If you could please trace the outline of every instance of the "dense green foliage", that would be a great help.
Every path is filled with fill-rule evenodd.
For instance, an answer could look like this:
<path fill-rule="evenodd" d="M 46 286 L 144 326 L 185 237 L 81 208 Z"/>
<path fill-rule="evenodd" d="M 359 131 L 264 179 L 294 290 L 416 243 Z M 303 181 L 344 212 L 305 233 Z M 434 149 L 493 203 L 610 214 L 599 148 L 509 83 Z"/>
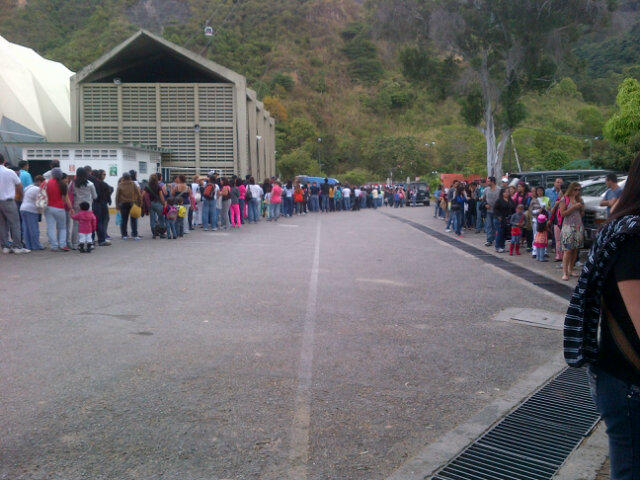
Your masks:
<path fill-rule="evenodd" d="M 13 6 L 13 0 L 0 0 L 0 35 L 31 48 L 78 71 L 143 26 L 247 76 L 249 84 L 267 102 L 277 119 L 278 167 L 282 175 L 324 173 L 356 180 L 429 176 L 433 172 L 486 172 L 486 142 L 477 127 L 482 120 L 482 95 L 475 78 L 464 72 L 477 65 L 477 59 L 466 58 L 420 29 L 429 23 L 430 7 L 454 2 L 416 2 L 425 7 L 423 20 L 403 10 L 415 2 L 338 0 L 272 0 L 267 8 L 258 0 L 29 0 L 24 7 Z M 622 138 L 608 126 L 607 138 L 603 140 L 603 125 L 614 112 L 617 116 L 607 125 L 613 125 L 623 113 L 623 105 L 613 106 L 618 87 L 626 77 L 640 79 L 640 7 L 633 0 L 619 0 L 627 20 L 623 28 L 615 24 L 583 37 L 579 29 L 569 28 L 563 33 L 578 41 L 572 57 L 561 62 L 538 47 L 524 53 L 530 60 L 515 75 L 504 77 L 504 66 L 498 57 L 491 78 L 508 78 L 500 92 L 496 119 L 500 126 L 513 129 L 513 142 L 506 145 L 504 170 L 515 169 L 516 151 L 523 169 L 543 168 L 592 158 L 595 164 L 625 168 L 633 148 L 640 148 L 640 133 L 633 124 Z M 526 44 L 537 45 L 538 20 L 515 10 L 520 2 L 501 1 L 500 5 L 518 21 L 508 26 L 533 36 Z M 471 48 L 467 41 L 480 36 L 450 38 L 450 43 Z M 215 33 L 211 39 L 204 36 L 202 30 L 208 19 Z M 444 38 L 456 30 L 441 29 L 439 37 Z"/>

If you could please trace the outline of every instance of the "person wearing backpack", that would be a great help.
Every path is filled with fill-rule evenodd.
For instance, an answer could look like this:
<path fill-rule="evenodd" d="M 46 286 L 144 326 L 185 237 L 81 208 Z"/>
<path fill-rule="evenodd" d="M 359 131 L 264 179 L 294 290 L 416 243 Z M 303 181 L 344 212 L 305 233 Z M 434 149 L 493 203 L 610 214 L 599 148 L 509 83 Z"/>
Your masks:
<path fill-rule="evenodd" d="M 163 212 L 165 216 L 167 232 L 167 239 L 177 239 L 176 223 L 178 216 L 178 209 L 175 205 L 175 198 L 169 198 L 166 202 Z"/>
<path fill-rule="evenodd" d="M 129 238 L 127 232 L 127 224 L 130 218 L 132 236 L 136 241 L 139 240 L 137 218 L 130 217 L 130 212 L 134 205 L 141 206 L 142 200 L 140 191 L 132 179 L 129 173 L 125 172 L 119 182 L 116 192 L 116 209 L 120 212 L 121 218 L 120 226 L 122 239 L 125 240 Z"/>
<path fill-rule="evenodd" d="M 222 183 L 222 187 L 220 191 L 221 204 L 222 206 L 220 214 L 221 229 L 228 230 L 230 226 L 229 212 L 231 204 L 231 188 L 229 182 L 227 178 L 222 178 L 221 183 Z"/>
<path fill-rule="evenodd" d="M 212 232 L 217 230 L 218 214 L 216 203 L 216 198 L 219 192 L 219 188 L 215 181 L 214 175 L 209 175 L 207 184 L 204 187 L 202 195 L 202 220 L 203 230 L 207 231 L 209 228 Z"/>

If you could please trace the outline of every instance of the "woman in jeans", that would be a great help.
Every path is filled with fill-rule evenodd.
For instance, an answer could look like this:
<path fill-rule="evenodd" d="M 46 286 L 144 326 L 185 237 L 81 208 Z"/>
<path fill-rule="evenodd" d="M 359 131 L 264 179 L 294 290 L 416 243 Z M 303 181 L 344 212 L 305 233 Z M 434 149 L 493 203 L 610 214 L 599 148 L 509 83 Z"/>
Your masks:
<path fill-rule="evenodd" d="M 123 240 L 128 239 L 127 224 L 130 217 L 130 211 L 134 204 L 140 206 L 142 202 L 140 191 L 132 179 L 129 173 L 124 173 L 118 184 L 116 192 L 116 207 L 121 216 L 121 225 L 120 223 L 121 236 Z M 137 225 L 137 218 L 131 217 L 131 234 L 135 241 L 139 240 Z"/>
<path fill-rule="evenodd" d="M 222 229 L 228 230 L 230 225 L 229 212 L 231 204 L 231 190 L 229 182 L 226 178 L 222 178 L 221 183 L 222 183 L 222 187 L 220 191 L 221 204 L 222 206 L 220 214 L 220 224 Z"/>
<path fill-rule="evenodd" d="M 263 195 L 263 191 L 261 187 L 255 183 L 254 177 L 250 177 L 249 182 L 247 189 L 251 191 L 251 198 L 248 203 L 247 207 L 248 211 L 248 223 L 253 223 L 251 222 L 257 223 L 260 217 L 260 212 L 261 200 Z"/>
<path fill-rule="evenodd" d="M 92 206 L 93 201 L 97 199 L 97 193 L 94 184 L 88 180 L 88 173 L 83 167 L 79 167 L 76 171 L 76 176 L 70 187 L 69 192 L 72 202 L 74 212 L 79 212 L 81 203 L 85 202 Z M 71 244 L 71 248 L 75 250 L 78 248 L 78 221 L 74 219 L 72 225 Z"/>
<path fill-rule="evenodd" d="M 156 174 L 151 174 L 144 193 L 148 196 L 150 204 L 149 205 L 149 209 L 150 225 L 153 239 L 159 237 L 164 238 L 165 236 L 160 230 L 165 230 L 165 221 L 163 211 L 165 203 L 165 199 Z"/>
<path fill-rule="evenodd" d="M 640 480 L 640 256 L 638 252 L 640 245 L 640 154 L 633 163 L 622 194 L 606 224 L 601 229 L 589 255 L 565 318 L 565 358 L 570 366 L 589 365 L 590 384 L 596 405 L 606 425 L 609 442 L 611 480 Z"/>
<path fill-rule="evenodd" d="M 573 270 L 580 248 L 582 248 L 584 240 L 584 229 L 582 221 L 582 217 L 584 214 L 585 207 L 580 195 L 581 187 L 578 182 L 572 182 L 567 189 L 563 199 L 560 203 L 559 211 L 562 218 L 561 241 L 564 252 L 562 264 L 563 270 L 562 280 L 566 281 L 571 276 L 579 276 Z"/>
<path fill-rule="evenodd" d="M 71 210 L 72 206 L 68 197 L 68 186 L 63 180 L 63 173 L 61 169 L 56 167 L 51 170 L 51 178 L 45 183 L 43 187 L 46 191 L 48 198 L 48 205 L 45 211 L 45 216 L 47 224 L 47 233 L 49 242 L 49 246 L 52 251 L 69 251 L 70 249 L 67 244 L 66 213 L 66 209 Z"/>
<path fill-rule="evenodd" d="M 505 251 L 506 231 L 508 227 L 508 220 L 515 211 L 515 204 L 511 197 L 508 189 L 503 188 L 500 193 L 500 197 L 496 202 L 493 209 L 494 217 L 494 228 L 496 231 L 496 239 L 495 248 L 498 253 L 502 253 Z"/>
<path fill-rule="evenodd" d="M 463 219 L 464 215 L 464 208 L 467 201 L 466 193 L 465 188 L 462 184 L 459 184 L 452 200 L 452 214 L 455 218 L 455 225 L 454 229 L 457 236 L 461 236 L 461 232 L 464 225 Z"/>

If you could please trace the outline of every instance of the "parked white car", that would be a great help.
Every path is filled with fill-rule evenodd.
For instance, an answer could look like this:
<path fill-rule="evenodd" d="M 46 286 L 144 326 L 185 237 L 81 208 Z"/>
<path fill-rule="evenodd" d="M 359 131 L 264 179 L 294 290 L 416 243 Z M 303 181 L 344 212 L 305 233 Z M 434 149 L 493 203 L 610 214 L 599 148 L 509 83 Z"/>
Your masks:
<path fill-rule="evenodd" d="M 585 235 L 585 244 L 589 245 L 593 242 L 600 227 L 607 219 L 607 207 L 600 206 L 600 202 L 604 199 L 604 195 L 607 189 L 605 177 L 598 177 L 580 182 L 582 189 L 581 195 L 585 204 L 585 215 L 583 220 Z M 618 185 L 623 188 L 626 180 L 626 176 L 618 178 Z"/>

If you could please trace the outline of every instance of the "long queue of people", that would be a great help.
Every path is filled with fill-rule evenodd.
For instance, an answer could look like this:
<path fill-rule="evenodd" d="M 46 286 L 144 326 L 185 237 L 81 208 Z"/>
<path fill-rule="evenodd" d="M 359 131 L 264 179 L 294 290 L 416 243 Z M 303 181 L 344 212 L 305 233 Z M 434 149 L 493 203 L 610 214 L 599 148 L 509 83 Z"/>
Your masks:
<path fill-rule="evenodd" d="M 116 207 L 115 223 L 119 226 L 121 240 L 141 240 L 138 224 L 141 217 L 149 216 L 152 238 L 179 239 L 198 226 L 205 231 L 238 229 L 244 224 L 256 223 L 261 219 L 276 221 L 282 216 L 304 215 L 311 212 L 357 211 L 366 208 L 378 208 L 384 205 L 399 208 L 411 200 L 412 192 L 398 186 L 369 186 L 331 185 L 327 179 L 320 183 L 281 182 L 273 177 L 260 184 L 252 177 L 220 177 L 215 171 L 206 176 L 195 176 L 190 184 L 184 175 L 177 175 L 171 183 L 165 183 L 160 173 L 150 175 L 148 181 L 139 182 L 135 171 L 125 172 L 119 180 L 115 191 L 105 180 L 105 170 L 94 170 L 89 166 L 77 168 L 73 177 L 66 175 L 61 169 L 58 161 L 53 161 L 49 171 L 32 179 L 27 162 L 21 162 L 16 172 L 6 166 L 4 158 L 0 155 L 0 235 L 3 253 L 26 253 L 44 248 L 40 241 L 40 221 L 45 219 L 49 250 L 65 253 L 74 250 L 90 253 L 96 245 L 102 247 L 112 245 L 108 230 L 111 219 L 110 208 Z"/>
<path fill-rule="evenodd" d="M 463 230 L 486 234 L 485 246 L 492 247 L 499 253 L 506 253 L 506 241 L 509 241 L 509 255 L 520 255 L 522 246 L 536 259 L 542 262 L 549 261 L 552 249 L 554 262 L 562 262 L 562 280 L 568 280 L 570 276 L 580 276 L 575 270 L 579 251 L 584 246 L 584 231 L 583 220 L 585 206 L 581 196 L 581 185 L 575 181 L 566 186 L 562 178 L 556 178 L 552 187 L 546 189 L 540 186 L 531 188 L 523 181 L 509 186 L 504 178 L 502 186 L 498 186 L 494 177 L 488 177 L 486 181 L 466 183 L 455 181 L 448 190 L 440 186 L 435 192 L 436 202 L 434 216 L 447 222 L 445 230 L 462 237 Z M 608 179 L 614 185 L 616 178 Z"/>

